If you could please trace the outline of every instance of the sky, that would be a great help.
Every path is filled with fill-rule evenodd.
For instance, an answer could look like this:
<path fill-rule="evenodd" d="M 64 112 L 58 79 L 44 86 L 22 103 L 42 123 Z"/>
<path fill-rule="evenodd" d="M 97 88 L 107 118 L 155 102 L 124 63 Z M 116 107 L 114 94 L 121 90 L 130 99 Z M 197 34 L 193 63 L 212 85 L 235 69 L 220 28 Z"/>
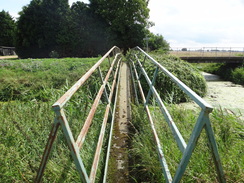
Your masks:
<path fill-rule="evenodd" d="M 244 0 L 149 0 L 150 17 L 150 21 L 154 22 L 156 25 L 150 28 L 153 33 L 162 35 L 165 40 L 169 42 L 172 48 L 183 47 L 189 48 L 200 47 L 198 48 L 207 47 L 244 47 Z M 22 7 L 29 4 L 31 0 L 0 0 L 0 11 L 3 9 L 9 12 L 11 16 L 18 18 L 18 12 L 22 10 Z M 78 0 L 69 0 L 70 5 Z M 82 0 L 86 3 L 90 2 L 87 0 Z"/>

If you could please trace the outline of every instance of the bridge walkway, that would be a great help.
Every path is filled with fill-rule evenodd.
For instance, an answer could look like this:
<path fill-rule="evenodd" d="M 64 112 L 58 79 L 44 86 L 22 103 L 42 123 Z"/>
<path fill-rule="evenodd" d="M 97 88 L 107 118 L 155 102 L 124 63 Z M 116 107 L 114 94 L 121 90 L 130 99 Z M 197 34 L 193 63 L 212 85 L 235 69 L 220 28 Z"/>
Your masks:
<path fill-rule="evenodd" d="M 116 114 L 114 127 L 113 134 L 112 144 L 110 154 L 109 166 L 108 171 L 108 176 L 107 178 L 108 182 L 124 183 L 129 182 L 130 177 L 129 176 L 129 147 L 130 131 L 129 131 L 131 119 L 130 102 L 130 71 L 128 65 L 123 61 L 121 68 L 121 72 L 119 85 L 118 98 L 116 106 Z"/>

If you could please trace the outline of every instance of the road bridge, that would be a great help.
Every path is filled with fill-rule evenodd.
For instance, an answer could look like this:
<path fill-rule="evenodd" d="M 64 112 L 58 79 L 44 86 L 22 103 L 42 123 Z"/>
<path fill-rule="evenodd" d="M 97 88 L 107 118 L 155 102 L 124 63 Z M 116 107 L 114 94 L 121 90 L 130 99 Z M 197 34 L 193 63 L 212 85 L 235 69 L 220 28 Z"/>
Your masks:
<path fill-rule="evenodd" d="M 183 60 L 184 60 L 190 63 L 244 63 L 244 57 L 236 57 L 238 56 L 234 57 L 235 56 L 231 57 L 227 57 L 215 56 L 217 57 L 199 56 L 200 57 L 192 56 L 193 57 L 189 56 L 186 57 L 184 56 L 179 57 Z"/>
<path fill-rule="evenodd" d="M 171 55 L 174 55 L 180 57 L 181 59 L 191 63 L 244 63 L 244 48 L 240 47 L 203 47 L 201 48 L 173 48 L 170 52 Z"/>

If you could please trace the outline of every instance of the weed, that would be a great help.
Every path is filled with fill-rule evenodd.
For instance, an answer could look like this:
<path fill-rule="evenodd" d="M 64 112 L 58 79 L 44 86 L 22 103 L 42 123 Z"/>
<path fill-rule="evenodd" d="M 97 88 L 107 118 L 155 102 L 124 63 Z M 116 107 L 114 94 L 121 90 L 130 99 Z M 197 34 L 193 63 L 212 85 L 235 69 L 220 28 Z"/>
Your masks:
<path fill-rule="evenodd" d="M 214 110 L 210 116 L 215 135 L 216 140 L 219 150 L 220 157 L 222 162 L 224 171 L 226 176 L 227 182 L 243 182 L 244 178 L 243 169 L 244 168 L 243 153 L 244 146 L 243 139 L 243 129 L 242 127 L 244 122 L 237 116 L 228 113 L 221 109 L 217 110 Z M 137 106 L 133 106 L 133 122 L 135 125 L 138 132 L 134 135 L 133 142 L 134 147 L 131 151 L 134 156 L 138 159 L 137 163 L 134 168 L 139 170 L 137 172 L 144 172 L 141 174 L 135 175 L 134 179 L 139 180 L 143 179 L 152 182 L 164 182 L 163 179 L 162 169 L 159 165 L 155 146 L 149 125 L 148 124 L 145 113 L 142 113 L 143 107 Z M 213 162 L 206 135 L 203 130 L 196 147 L 194 151 L 187 169 L 183 177 L 182 182 L 217 182 L 214 163 Z M 182 155 L 177 146 L 170 130 L 168 126 L 160 113 L 158 108 L 151 106 L 150 108 L 152 113 L 158 134 L 172 175 L 174 175 Z M 169 110 L 176 124 L 183 136 L 186 142 L 187 142 L 197 119 L 196 118 L 199 112 L 186 109 L 176 105 L 168 105 Z"/>
<path fill-rule="evenodd" d="M 96 58 L 86 59 L 66 58 L 68 59 L 16 60 L 0 61 L 0 83 L 0 119 L 1 123 L 0 132 L 0 178 L 1 182 L 33 182 L 37 172 L 50 130 L 51 125 L 54 119 L 54 114 L 51 108 L 52 104 L 68 90 L 74 82 L 78 80 L 98 59 Z M 61 128 L 54 143 L 53 149 L 44 174 L 43 182 L 79 182 L 80 178 L 76 169 Z M 65 113 L 69 122 L 70 127 L 74 137 L 76 139 L 81 129 L 101 82 L 96 72 L 93 77 L 86 83 L 82 86 L 65 106 Z M 101 102 L 97 111 L 83 147 L 81 151 L 81 156 L 89 174 L 93 159 L 93 155 L 96 148 L 96 140 L 100 132 L 101 121 L 106 106 Z M 103 149 L 97 177 L 100 178 L 102 174 L 103 160 L 105 155 Z M 107 65 L 102 64 L 102 68 Z M 107 138 L 105 136 L 105 144 Z"/>
<path fill-rule="evenodd" d="M 199 70 L 194 67 L 190 64 L 181 60 L 178 58 L 173 56 L 167 55 L 153 54 L 152 56 L 164 67 L 168 70 L 175 76 L 189 87 L 199 95 L 201 96 L 205 96 L 207 91 L 206 82 L 204 78 L 199 71 Z M 189 99 L 185 93 L 167 76 L 161 71 L 160 70 L 155 83 L 155 87 L 160 94 L 161 98 L 165 101 L 172 103 L 176 103 L 188 101 Z M 151 63 L 147 62 L 145 62 L 144 66 L 146 71 L 148 75 L 151 79 L 152 80 L 156 67 Z M 142 75 L 141 80 L 141 82 L 144 89 L 145 89 L 145 93 L 147 93 L 149 88 L 145 78 Z"/>

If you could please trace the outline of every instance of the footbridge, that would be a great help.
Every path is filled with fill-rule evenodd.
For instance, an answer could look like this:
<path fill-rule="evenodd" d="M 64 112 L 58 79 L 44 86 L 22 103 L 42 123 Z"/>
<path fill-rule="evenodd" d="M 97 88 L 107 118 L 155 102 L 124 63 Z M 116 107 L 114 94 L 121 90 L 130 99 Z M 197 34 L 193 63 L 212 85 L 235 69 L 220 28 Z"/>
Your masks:
<path fill-rule="evenodd" d="M 130 171 L 129 166 L 131 165 L 129 152 L 130 128 L 133 124 L 133 120 L 130 115 L 132 101 L 136 105 L 143 106 L 148 118 L 148 123 L 150 127 L 154 142 L 154 150 L 157 154 L 159 163 L 162 168 L 162 175 L 167 183 L 180 182 L 185 172 L 203 129 L 206 131 L 206 138 L 209 143 L 208 147 L 212 155 L 216 169 L 216 175 L 219 182 L 225 182 L 225 178 L 214 135 L 209 115 L 214 108 L 206 102 L 181 81 L 177 78 L 154 59 L 139 47 L 134 48 L 125 62 L 119 47 L 113 47 L 85 74 L 60 98 L 52 105 L 55 115 L 53 125 L 40 163 L 35 182 L 41 182 L 52 148 L 54 142 L 58 131 L 61 131 L 65 136 L 72 158 L 80 177 L 81 182 L 87 183 L 98 182 L 130 182 Z M 162 100 L 154 84 L 159 74 L 164 74 L 172 81 L 193 101 L 199 106 L 200 111 L 188 141 L 186 141 L 178 128 L 166 106 Z M 85 121 L 81 121 L 82 128 L 76 138 L 73 133 L 70 126 L 69 113 L 65 110 L 71 99 L 78 89 L 87 89 L 82 87 L 90 77 L 96 75 L 101 79 L 100 88 L 97 92 Z M 164 118 L 171 131 L 172 136 L 175 140 L 181 154 L 181 158 L 175 168 L 175 172 L 170 171 L 168 163 L 166 159 L 167 153 L 164 149 L 165 144 L 162 144 L 155 123 L 163 123 L 163 120 L 156 121 L 152 116 L 153 110 L 149 101 L 153 98 L 155 99 L 157 108 L 161 113 L 161 118 Z M 88 154 L 82 154 L 84 148 L 83 144 L 90 139 L 86 138 L 91 128 L 95 128 L 97 125 L 92 125 L 99 106 L 104 107 L 104 114 L 100 121 L 100 132 L 98 136 L 91 138 L 98 144 L 93 154 L 88 155 L 93 157 L 93 161 L 91 165 L 84 164 L 84 159 Z M 145 63 L 150 64 L 154 71 L 153 76 L 149 75 L 144 67 Z M 97 177 L 97 172 L 100 165 L 103 177 Z M 147 85 L 142 85 L 142 77 Z M 101 166 L 101 158 L 106 160 Z M 103 63 L 107 67 L 101 67 Z M 115 159 L 113 163 L 110 162 Z"/>
<path fill-rule="evenodd" d="M 170 54 L 175 55 L 181 58 L 181 59 L 191 63 L 244 63 L 244 48 L 238 47 L 203 47 L 201 48 L 173 48 L 170 52 Z"/>

